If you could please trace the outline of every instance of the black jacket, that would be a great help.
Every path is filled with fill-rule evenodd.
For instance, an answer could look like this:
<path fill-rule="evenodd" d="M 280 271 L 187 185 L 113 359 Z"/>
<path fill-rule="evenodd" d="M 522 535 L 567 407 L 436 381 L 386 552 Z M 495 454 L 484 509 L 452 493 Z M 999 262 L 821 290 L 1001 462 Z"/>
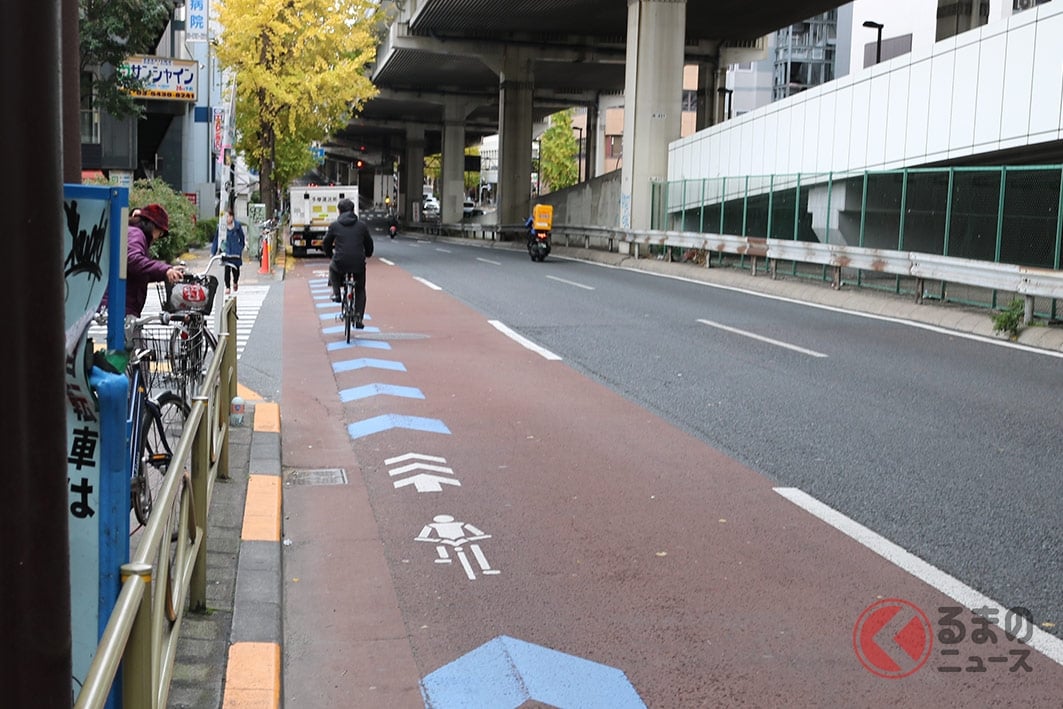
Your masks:
<path fill-rule="evenodd" d="M 368 228 L 353 212 L 340 213 L 339 218 L 329 226 L 322 245 L 325 254 L 331 258 L 336 268 L 344 272 L 364 270 L 366 258 L 373 255 L 374 244 Z"/>

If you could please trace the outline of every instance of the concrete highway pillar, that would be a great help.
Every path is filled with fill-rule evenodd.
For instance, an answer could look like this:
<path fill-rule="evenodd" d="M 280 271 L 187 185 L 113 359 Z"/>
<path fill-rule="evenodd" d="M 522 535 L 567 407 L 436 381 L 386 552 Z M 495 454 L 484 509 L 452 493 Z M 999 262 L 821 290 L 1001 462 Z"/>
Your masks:
<path fill-rule="evenodd" d="M 500 76 L 499 117 L 498 220 L 499 225 L 523 224 L 531 212 L 531 158 L 533 115 L 533 81 L 530 53 L 524 49 L 513 49 L 508 47 L 503 50 Z"/>
<path fill-rule="evenodd" d="M 421 219 L 420 208 L 423 198 L 425 143 L 425 127 L 420 124 L 407 124 L 406 129 L 406 137 L 405 148 L 401 170 L 401 191 L 397 207 L 399 218 L 406 220 Z"/>
<path fill-rule="evenodd" d="M 629 0 L 625 92 L 625 106 L 619 227 L 646 230 L 651 226 L 652 184 L 667 181 L 668 144 L 679 138 L 681 133 L 681 109 L 685 35 L 686 0 Z"/>
<path fill-rule="evenodd" d="M 717 100 L 717 82 L 716 65 L 708 62 L 698 63 L 698 84 L 696 98 L 696 130 L 700 131 L 718 123 Z"/>
<path fill-rule="evenodd" d="M 465 192 L 464 179 L 465 121 L 470 109 L 465 103 L 448 99 L 444 104 L 444 123 L 442 147 L 442 167 L 441 171 L 442 193 L 440 200 L 442 222 L 454 224 L 461 221 L 463 214 L 463 204 Z"/>
<path fill-rule="evenodd" d="M 598 175 L 597 170 L 599 150 L 599 142 L 597 138 L 600 131 L 599 123 L 601 115 L 597 102 L 587 106 L 587 112 L 584 142 L 584 180 L 589 181 Z"/>

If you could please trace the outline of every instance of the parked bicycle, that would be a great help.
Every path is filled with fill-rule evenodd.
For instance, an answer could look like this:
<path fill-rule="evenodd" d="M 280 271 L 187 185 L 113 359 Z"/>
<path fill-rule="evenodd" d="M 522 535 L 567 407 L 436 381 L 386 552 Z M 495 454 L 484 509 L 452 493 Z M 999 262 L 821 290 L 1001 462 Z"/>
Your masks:
<path fill-rule="evenodd" d="M 218 278 L 208 273 L 214 263 L 222 258 L 221 253 L 210 258 L 202 273 L 197 274 L 186 272 L 182 280 L 175 284 L 166 283 L 158 285 L 163 310 L 174 325 L 169 341 L 168 354 L 176 393 L 186 402 L 199 393 L 207 365 L 217 346 L 217 338 L 207 325 L 207 319 L 211 313 L 215 295 L 218 287 Z"/>
<path fill-rule="evenodd" d="M 154 322 L 165 325 L 169 317 L 165 312 L 141 318 L 127 317 L 125 323 L 126 349 L 116 357 L 125 359 L 124 368 L 129 380 L 127 414 L 129 475 L 130 479 L 130 505 L 139 524 L 147 524 L 156 499 L 173 456 L 173 446 L 179 439 L 190 410 L 188 404 L 177 394 L 167 389 L 156 391 L 163 382 L 163 367 L 157 366 L 166 341 L 145 327 Z M 93 319 L 97 324 L 106 325 L 107 313 L 102 311 Z M 114 371 L 121 371 L 117 365 L 122 363 L 108 360 Z"/>

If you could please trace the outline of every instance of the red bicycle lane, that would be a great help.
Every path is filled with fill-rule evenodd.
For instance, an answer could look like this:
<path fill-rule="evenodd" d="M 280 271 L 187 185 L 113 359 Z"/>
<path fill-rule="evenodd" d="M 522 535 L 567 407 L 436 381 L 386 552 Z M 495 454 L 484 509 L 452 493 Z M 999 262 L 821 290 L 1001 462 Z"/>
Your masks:
<path fill-rule="evenodd" d="M 346 468 L 348 485 L 285 487 L 285 534 L 292 542 L 285 554 L 285 698 L 293 706 L 423 706 L 418 681 L 502 635 L 620 669 L 646 705 L 663 707 L 720 705 L 979 706 L 1008 700 L 1055 706 L 1063 692 L 1063 668 L 1035 651 L 1020 662 L 1025 647 L 997 631 L 991 644 L 969 612 L 947 619 L 957 603 L 781 497 L 772 482 L 560 362 L 546 360 L 501 334 L 483 315 L 414 279 L 400 268 L 373 261 L 368 274 L 370 327 L 353 346 L 333 349 L 343 336 L 326 333 L 310 284 L 324 262 L 302 262 L 286 281 L 282 419 L 285 469 Z M 459 523 L 483 537 L 462 556 L 437 539 Z M 363 360 L 400 363 L 403 370 L 340 364 Z M 981 657 L 985 672 L 968 671 Z"/>

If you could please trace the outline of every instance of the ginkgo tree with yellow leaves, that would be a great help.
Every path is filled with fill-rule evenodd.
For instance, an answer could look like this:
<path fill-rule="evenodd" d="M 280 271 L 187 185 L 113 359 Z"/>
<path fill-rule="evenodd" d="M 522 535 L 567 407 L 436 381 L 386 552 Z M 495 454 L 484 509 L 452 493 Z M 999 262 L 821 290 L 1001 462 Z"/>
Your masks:
<path fill-rule="evenodd" d="M 236 148 L 260 175 L 260 192 L 269 215 L 275 212 L 277 190 L 313 166 L 311 142 L 323 140 L 345 124 L 377 91 L 368 77 L 368 66 L 374 61 L 377 42 L 374 32 L 380 25 L 380 4 L 374 0 L 219 0 L 217 17 L 224 30 L 215 42 L 215 52 L 221 66 L 235 75 L 236 93 L 235 122 Z"/>

